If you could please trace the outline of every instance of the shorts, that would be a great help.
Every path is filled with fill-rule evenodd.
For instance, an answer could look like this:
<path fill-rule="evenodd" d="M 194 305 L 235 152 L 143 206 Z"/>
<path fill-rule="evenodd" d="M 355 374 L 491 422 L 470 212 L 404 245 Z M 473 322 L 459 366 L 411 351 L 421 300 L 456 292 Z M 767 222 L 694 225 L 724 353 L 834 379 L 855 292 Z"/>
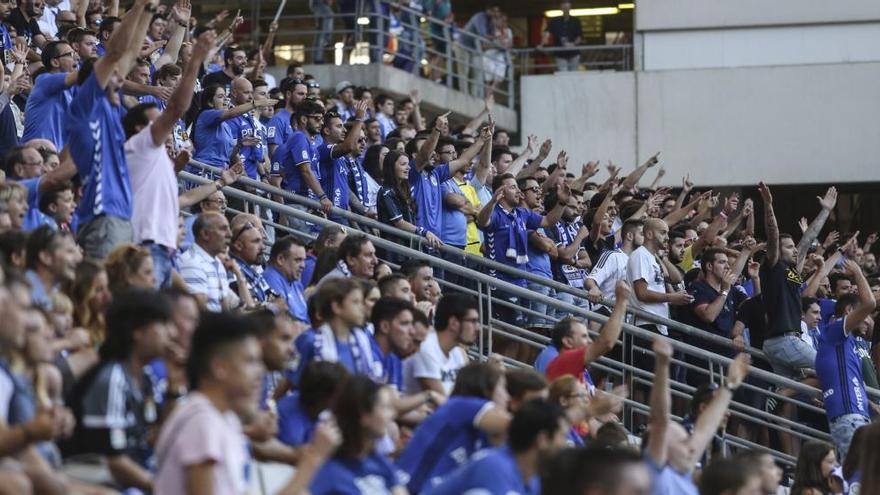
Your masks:
<path fill-rule="evenodd" d="M 771 364 L 774 372 L 787 378 L 798 380 L 803 377 L 803 370 L 815 368 L 816 350 L 798 336 L 791 334 L 786 334 L 768 339 L 764 342 L 763 350 Z"/>
<path fill-rule="evenodd" d="M 851 442 L 854 434 L 859 428 L 870 423 L 870 419 L 860 414 L 844 414 L 828 422 L 832 440 L 838 451 L 838 458 L 842 459 L 846 457 Z"/>
<path fill-rule="evenodd" d="M 130 220 L 104 214 L 95 218 L 79 227 L 77 234 L 77 242 L 82 248 L 85 257 L 102 261 L 118 244 L 131 243 L 133 239 L 133 229 Z"/>
<path fill-rule="evenodd" d="M 525 318 L 527 327 L 532 328 L 551 328 L 555 323 L 548 318 L 536 315 L 531 312 L 535 312 L 544 315 L 549 315 L 549 309 L 547 304 L 536 300 L 528 300 L 528 307 L 530 311 Z M 529 282 L 528 289 L 533 292 L 549 297 L 554 297 L 555 292 L 552 288 L 545 285 Z"/>

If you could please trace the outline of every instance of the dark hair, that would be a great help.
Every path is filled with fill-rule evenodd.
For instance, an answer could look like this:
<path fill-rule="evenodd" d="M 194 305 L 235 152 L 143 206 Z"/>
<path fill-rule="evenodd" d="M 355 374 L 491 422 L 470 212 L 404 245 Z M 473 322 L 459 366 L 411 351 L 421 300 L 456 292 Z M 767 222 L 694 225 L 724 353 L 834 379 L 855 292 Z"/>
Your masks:
<path fill-rule="evenodd" d="M 158 83 L 158 81 L 164 78 L 174 76 L 178 76 L 182 75 L 182 68 L 178 65 L 174 63 L 169 63 L 162 66 L 155 72 L 153 80 L 154 84 Z"/>
<path fill-rule="evenodd" d="M 644 222 L 641 220 L 635 219 L 631 219 L 624 222 L 621 228 L 621 238 L 625 238 L 626 235 L 632 233 L 634 234 L 638 229 L 644 227 Z"/>
<path fill-rule="evenodd" d="M 589 447 L 576 449 L 572 448 L 560 450 L 544 465 L 546 470 L 542 475 L 541 490 L 541 495 L 554 495 L 562 493 L 572 493 L 581 494 L 586 493 L 591 489 L 597 489 L 609 493 L 613 491 L 623 480 L 626 473 L 625 468 L 631 465 L 643 465 L 643 460 L 639 454 L 630 449 L 620 448 L 609 448 Z"/>
<path fill-rule="evenodd" d="M 73 191 L 74 187 L 70 181 L 63 183 L 56 188 L 54 188 L 41 194 L 39 200 L 39 210 L 45 214 L 51 216 L 49 209 L 50 205 L 55 203 L 63 192 L 69 191 Z"/>
<path fill-rule="evenodd" d="M 332 400 L 339 390 L 340 386 L 348 379 L 350 375 L 347 369 L 341 364 L 337 362 L 317 361 L 311 361 L 304 369 L 298 383 L 299 401 L 308 414 L 313 418 L 317 418 L 321 411 L 326 410 L 330 405 Z"/>
<path fill-rule="evenodd" d="M 56 230 L 47 225 L 42 225 L 31 232 L 27 241 L 26 256 L 25 260 L 27 268 L 32 270 L 36 269 L 39 259 L 40 253 L 53 249 L 63 238 L 72 236 L 69 232 Z"/>
<path fill-rule="evenodd" d="M 848 480 L 852 479 L 853 475 L 860 469 L 860 453 L 868 448 L 869 444 L 866 440 L 868 433 L 868 427 L 866 425 L 856 429 L 851 439 L 848 451 L 846 456 L 842 461 L 842 471 L 844 479 Z"/>
<path fill-rule="evenodd" d="M 750 477 L 755 476 L 759 476 L 759 472 L 752 471 L 750 464 L 731 459 L 720 459 L 711 463 L 702 473 L 699 485 L 699 491 L 700 495 L 720 495 L 727 493 L 735 492 L 746 485 Z"/>
<path fill-rule="evenodd" d="M 196 115 L 195 119 L 193 119 L 193 128 L 194 128 L 200 117 L 203 112 L 211 109 L 210 105 L 211 101 L 215 96 L 218 90 L 223 89 L 225 92 L 225 87 L 217 83 L 213 83 L 205 87 L 199 97 L 199 111 Z M 190 136 L 194 146 L 198 146 L 195 141 L 195 132 Z"/>
<path fill-rule="evenodd" d="M 312 245 L 312 248 L 315 254 L 319 254 L 325 250 L 330 242 L 338 236 L 346 233 L 345 229 L 341 226 L 336 224 L 331 224 L 323 227 L 321 231 L 316 238 Z"/>
<path fill-rule="evenodd" d="M 391 286 L 395 284 L 400 281 L 407 281 L 408 284 L 408 278 L 404 275 L 400 273 L 392 273 L 382 278 L 378 281 L 378 285 L 381 293 L 383 294 L 389 290 L 390 290 Z"/>
<path fill-rule="evenodd" d="M 303 68 L 302 63 L 295 61 L 293 61 L 288 65 L 286 73 L 289 77 L 297 68 Z"/>
<path fill-rule="evenodd" d="M 818 299 L 814 297 L 802 296 L 801 299 L 801 313 L 805 313 L 813 304 L 818 304 Z"/>
<path fill-rule="evenodd" d="M 502 372 L 496 367 L 487 363 L 471 363 L 458 370 L 454 385 L 450 395 L 452 396 L 475 397 L 490 400 L 498 383 L 504 376 Z"/>
<path fill-rule="evenodd" d="M 197 216 L 195 221 L 194 221 L 191 229 L 195 240 L 198 241 L 199 238 L 202 231 L 208 228 L 208 224 L 209 220 L 212 216 L 216 215 L 223 216 L 219 213 L 213 212 L 208 212 L 204 213 L 201 213 Z"/>
<path fill-rule="evenodd" d="M 319 104 L 314 101 L 309 100 L 305 100 L 298 104 L 294 112 L 291 117 L 292 127 L 299 128 L 299 120 L 310 115 L 319 113 L 323 115 L 324 113 L 324 108 Z"/>
<path fill-rule="evenodd" d="M 838 282 L 846 280 L 852 283 L 852 279 L 845 274 L 841 273 L 832 273 L 828 275 L 829 283 L 832 293 L 829 297 L 833 294 L 837 287 Z"/>
<path fill-rule="evenodd" d="M 350 457 L 359 456 L 368 443 L 375 440 L 365 436 L 362 425 L 362 417 L 371 413 L 376 406 L 382 386 L 364 375 L 355 375 L 346 380 L 341 386 L 332 409 L 335 419 L 344 439 L 338 449 L 339 455 Z"/>
<path fill-rule="evenodd" d="M 292 235 L 287 235 L 276 240 L 270 251 L 269 258 L 270 262 L 276 260 L 280 256 L 287 253 L 292 246 L 300 246 L 304 247 L 304 244 L 298 239 Z"/>
<path fill-rule="evenodd" d="M 229 313 L 204 313 L 192 337 L 191 350 L 186 363 L 186 371 L 190 389 L 194 390 L 198 388 L 200 379 L 209 373 L 211 362 L 219 353 L 232 346 L 236 346 L 248 338 L 255 335 L 253 321 L 247 318 Z"/>
<path fill-rule="evenodd" d="M 700 407 L 709 403 L 712 401 L 718 388 L 714 383 L 709 383 L 707 384 L 703 384 L 696 388 L 692 395 L 689 405 L 689 413 L 695 420 L 699 413 Z"/>
<path fill-rule="evenodd" d="M 91 30 L 79 27 L 75 27 L 68 31 L 65 37 L 69 43 L 73 44 L 81 42 L 84 37 L 88 36 L 96 36 L 95 32 Z"/>
<path fill-rule="evenodd" d="M 610 421 L 603 424 L 596 432 L 593 445 L 606 448 L 611 448 L 620 447 L 625 445 L 629 445 L 629 438 L 628 433 L 621 423 L 614 421 Z"/>
<path fill-rule="evenodd" d="M 20 178 L 15 171 L 15 165 L 24 162 L 24 151 L 28 149 L 32 149 L 30 146 L 18 145 L 13 147 L 7 152 L 4 164 L 4 168 L 7 175 L 11 178 Z"/>
<path fill-rule="evenodd" d="M 374 326 L 377 332 L 381 322 L 392 320 L 405 311 L 412 312 L 414 308 L 411 302 L 402 299 L 390 297 L 381 297 L 373 307 L 370 319 Z"/>
<path fill-rule="evenodd" d="M 526 402 L 514 415 L 508 429 L 508 443 L 512 451 L 516 453 L 525 452 L 533 446 L 542 432 L 552 438 L 560 428 L 560 420 L 565 418 L 564 413 L 559 406 L 537 399 Z"/>
<path fill-rule="evenodd" d="M 400 201 L 403 207 L 409 210 L 411 218 L 416 218 L 418 214 L 418 207 L 412 196 L 408 178 L 399 179 L 396 175 L 395 166 L 398 160 L 402 157 L 407 158 L 406 155 L 395 150 L 390 150 L 386 155 L 382 164 L 382 182 L 383 186 L 391 190 Z"/>
<path fill-rule="evenodd" d="M 147 116 L 147 111 L 153 108 L 158 108 L 157 104 L 153 102 L 148 102 L 146 103 L 141 103 L 131 108 L 122 119 L 122 123 L 126 138 L 130 138 L 135 135 L 138 131 L 137 127 L 145 127 L 149 125 L 149 120 Z"/>
<path fill-rule="evenodd" d="M 492 182 L 492 187 L 493 191 L 497 190 L 502 186 L 504 181 L 508 179 L 515 179 L 515 175 L 508 173 L 504 173 L 502 174 L 496 175 Z"/>
<path fill-rule="evenodd" d="M 164 323 L 172 321 L 173 312 L 168 300 L 155 291 L 139 289 L 128 289 L 116 295 L 106 313 L 106 337 L 99 350 L 100 361 L 105 362 L 115 360 L 124 361 L 131 355 L 134 349 L 134 332 L 154 323 L 160 322 Z"/>
<path fill-rule="evenodd" d="M 833 449 L 832 445 L 819 441 L 808 441 L 802 445 L 796 465 L 794 483 L 791 490 L 792 494 L 799 494 L 808 489 L 818 489 L 823 493 L 830 492 L 830 486 L 828 480 L 824 478 L 821 468 L 821 464 L 823 460 Z"/>
<path fill-rule="evenodd" d="M 363 234 L 357 233 L 351 233 L 340 244 L 337 251 L 337 259 L 343 261 L 350 257 L 357 257 L 360 253 L 364 245 L 371 241 Z"/>
<path fill-rule="evenodd" d="M 557 349 L 562 351 L 563 345 L 562 339 L 570 336 L 573 330 L 573 325 L 576 323 L 582 323 L 578 319 L 571 315 L 570 315 L 558 321 L 551 330 L 551 344 Z"/>
<path fill-rule="evenodd" d="M 378 95 L 374 98 L 374 102 L 376 106 L 377 110 L 381 106 L 385 104 L 388 100 L 393 100 L 391 97 L 386 94 L 383 93 Z"/>
<path fill-rule="evenodd" d="M 843 295 L 836 301 L 835 306 L 835 316 L 839 317 L 843 316 L 845 312 L 847 307 L 852 306 L 858 306 L 860 299 L 857 294 L 848 293 Z"/>
<path fill-rule="evenodd" d="M 104 34 L 112 34 L 113 28 L 116 24 L 121 22 L 121 19 L 118 17 L 111 16 L 109 17 L 104 17 L 99 27 L 98 32 L 99 38 L 102 39 Z"/>
<path fill-rule="evenodd" d="M 491 158 L 491 162 L 495 162 L 500 159 L 501 156 L 507 154 L 513 156 L 513 153 L 508 146 L 494 146 L 492 149 Z"/>
<path fill-rule="evenodd" d="M 387 147 L 383 144 L 376 144 L 368 147 L 365 153 L 363 165 L 366 172 L 376 181 L 381 185 L 383 182 L 383 165 L 379 160 L 382 148 Z"/>
<path fill-rule="evenodd" d="M 525 394 L 529 392 L 537 392 L 546 389 L 548 385 L 546 378 L 540 373 L 530 368 L 521 368 L 508 371 L 506 374 L 506 388 L 511 398 L 522 399 Z"/>
<path fill-rule="evenodd" d="M 727 254 L 723 249 L 712 247 L 707 249 L 702 253 L 701 258 L 701 269 L 705 274 L 707 271 L 707 266 L 713 263 L 719 254 Z M 673 238 L 672 238 L 670 234 L 670 243 Z M 679 230 L 674 232 L 680 232 Z M 680 237 L 684 237 L 683 235 Z"/>
<path fill-rule="evenodd" d="M 441 297 L 437 304 L 435 311 L 435 327 L 438 332 L 443 331 L 447 328 L 452 317 L 460 320 L 464 318 L 470 310 L 477 310 L 477 301 L 471 296 L 459 293 L 449 293 Z"/>
<path fill-rule="evenodd" d="M 408 278 L 414 277 L 421 269 L 426 267 L 431 269 L 431 264 L 427 260 L 415 258 L 412 258 L 402 263 L 399 270 L 402 274 Z"/>
<path fill-rule="evenodd" d="M 50 61 L 59 57 L 60 51 L 60 45 L 69 45 L 68 41 L 61 40 L 56 41 L 51 41 L 45 45 L 41 54 L 41 60 L 44 67 L 45 67 L 48 71 L 51 67 Z"/>
<path fill-rule="evenodd" d="M 224 51 L 223 59 L 224 61 L 224 66 L 228 66 L 234 58 L 234 53 L 238 51 L 245 52 L 246 55 L 245 49 L 241 47 L 237 46 L 228 46 Z"/>
<path fill-rule="evenodd" d="M 317 309 L 317 313 L 320 318 L 325 321 L 329 320 L 333 315 L 332 303 L 341 303 L 352 291 L 362 291 L 362 287 L 355 278 L 339 277 L 324 281 L 312 297 L 316 299 Z"/>
<path fill-rule="evenodd" d="M 24 255 L 28 252 L 27 248 L 28 240 L 28 233 L 18 230 L 8 230 L 0 234 L 0 255 L 6 272 L 9 267 L 13 266 L 13 256 L 17 254 Z"/>
<path fill-rule="evenodd" d="M 865 438 L 860 452 L 853 452 L 851 446 L 850 452 L 859 457 L 859 466 L 861 470 L 861 493 L 869 494 L 880 492 L 880 449 L 875 448 L 880 442 L 880 423 L 874 422 L 859 429 L 865 431 L 863 434 Z"/>
<path fill-rule="evenodd" d="M 308 286 L 316 286 L 323 277 L 337 266 L 338 260 L 338 248 L 328 248 L 321 252 L 317 257 Z"/>

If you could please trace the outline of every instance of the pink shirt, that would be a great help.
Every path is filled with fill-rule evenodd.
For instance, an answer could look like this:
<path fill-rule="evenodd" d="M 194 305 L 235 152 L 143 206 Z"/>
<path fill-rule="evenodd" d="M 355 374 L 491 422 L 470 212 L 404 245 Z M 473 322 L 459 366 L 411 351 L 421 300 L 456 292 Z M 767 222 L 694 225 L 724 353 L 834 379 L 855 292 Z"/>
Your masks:
<path fill-rule="evenodd" d="M 247 481 L 244 476 L 250 459 L 246 451 L 246 439 L 242 432 L 240 422 L 232 411 L 220 412 L 203 394 L 193 392 L 180 402 L 162 428 L 155 450 L 158 466 L 153 493 L 162 494 L 186 494 L 186 467 L 213 461 L 213 494 L 218 495 L 239 495 L 247 492 Z"/>
<path fill-rule="evenodd" d="M 164 143 L 157 146 L 153 141 L 150 125 L 127 140 L 124 147 L 131 183 L 133 198 L 132 224 L 134 232 L 134 241 L 139 244 L 144 241 L 152 241 L 163 246 L 176 249 L 177 243 L 179 207 L 178 194 L 178 186 L 173 162 L 167 153 Z"/>

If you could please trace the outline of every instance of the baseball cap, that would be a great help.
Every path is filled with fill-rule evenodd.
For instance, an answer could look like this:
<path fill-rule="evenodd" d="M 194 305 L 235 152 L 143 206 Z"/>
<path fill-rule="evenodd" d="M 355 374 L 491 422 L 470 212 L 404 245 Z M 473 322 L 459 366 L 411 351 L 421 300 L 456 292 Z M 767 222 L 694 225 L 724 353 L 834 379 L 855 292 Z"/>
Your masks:
<path fill-rule="evenodd" d="M 336 92 L 337 94 L 342 92 L 346 90 L 347 89 L 356 87 L 355 86 L 355 85 L 349 81 L 342 81 L 336 85 Z"/>

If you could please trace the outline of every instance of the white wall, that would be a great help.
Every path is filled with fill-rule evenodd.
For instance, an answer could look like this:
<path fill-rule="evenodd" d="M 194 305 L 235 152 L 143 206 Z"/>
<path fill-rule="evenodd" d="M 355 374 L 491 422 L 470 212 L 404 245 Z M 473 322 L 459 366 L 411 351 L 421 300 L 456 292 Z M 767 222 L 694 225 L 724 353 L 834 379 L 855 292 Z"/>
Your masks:
<path fill-rule="evenodd" d="M 880 181 L 880 97 L 876 88 L 880 75 L 880 63 L 867 63 L 618 73 L 578 73 L 523 77 L 522 132 L 554 137 L 554 149 L 569 149 L 574 166 L 592 158 L 612 159 L 628 169 L 660 149 L 667 172 L 666 183 L 674 186 L 686 172 L 701 185 L 747 185 L 763 180 L 773 183 L 798 184 Z"/>

